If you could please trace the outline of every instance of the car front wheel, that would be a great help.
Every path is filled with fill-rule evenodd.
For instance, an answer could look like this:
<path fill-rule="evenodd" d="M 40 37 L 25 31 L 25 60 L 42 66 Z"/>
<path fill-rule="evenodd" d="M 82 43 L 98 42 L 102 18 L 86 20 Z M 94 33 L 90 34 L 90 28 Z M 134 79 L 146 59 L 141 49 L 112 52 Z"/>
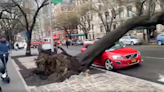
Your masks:
<path fill-rule="evenodd" d="M 158 45 L 162 45 L 162 41 L 158 41 Z"/>
<path fill-rule="evenodd" d="M 106 58 L 105 65 L 106 70 L 110 70 L 109 71 L 114 69 L 114 67 L 112 61 L 111 62 L 108 58 L 107 60 Z"/>

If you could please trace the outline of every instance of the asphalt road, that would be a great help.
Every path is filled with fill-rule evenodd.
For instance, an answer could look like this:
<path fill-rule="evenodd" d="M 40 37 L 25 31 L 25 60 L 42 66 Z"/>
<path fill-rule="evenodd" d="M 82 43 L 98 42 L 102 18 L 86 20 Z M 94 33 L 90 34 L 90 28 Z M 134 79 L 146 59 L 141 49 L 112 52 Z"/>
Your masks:
<path fill-rule="evenodd" d="M 142 56 L 142 58 L 144 61 L 139 65 L 134 66 L 122 69 L 117 70 L 117 72 L 123 74 L 139 78 L 155 82 L 162 84 L 164 84 L 164 46 L 144 46 L 140 45 L 142 46 L 131 46 L 131 47 L 140 51 Z M 81 50 L 82 46 L 70 46 L 69 49 L 67 49 L 64 47 L 67 51 L 69 53 L 72 55 L 76 55 L 76 54 L 80 53 L 80 48 Z M 95 73 L 100 71 L 94 71 Z"/>

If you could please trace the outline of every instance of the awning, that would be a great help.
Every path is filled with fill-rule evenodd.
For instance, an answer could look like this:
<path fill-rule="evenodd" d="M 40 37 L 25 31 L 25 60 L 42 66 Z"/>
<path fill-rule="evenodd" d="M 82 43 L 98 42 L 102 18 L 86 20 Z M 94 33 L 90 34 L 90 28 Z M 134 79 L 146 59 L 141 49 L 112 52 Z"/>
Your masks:
<path fill-rule="evenodd" d="M 85 34 L 69 34 L 71 35 L 66 34 L 66 37 L 72 36 L 70 37 L 81 36 L 85 36 Z"/>
<path fill-rule="evenodd" d="M 153 25 L 153 26 L 146 27 L 142 26 L 134 28 L 133 30 L 137 30 L 146 29 L 156 29 L 156 26 Z"/>

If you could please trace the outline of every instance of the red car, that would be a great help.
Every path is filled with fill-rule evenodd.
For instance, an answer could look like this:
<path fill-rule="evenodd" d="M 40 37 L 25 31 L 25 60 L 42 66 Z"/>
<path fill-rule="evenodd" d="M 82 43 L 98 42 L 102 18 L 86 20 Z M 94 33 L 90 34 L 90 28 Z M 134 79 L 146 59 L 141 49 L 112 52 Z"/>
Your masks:
<path fill-rule="evenodd" d="M 136 50 L 129 47 L 126 47 L 121 44 L 121 43 L 117 43 L 112 47 L 110 48 L 105 50 L 105 52 L 94 61 L 93 64 L 105 67 L 108 70 L 119 69 L 127 67 L 138 64 L 142 63 L 141 62 L 141 56 L 140 52 Z M 92 45 L 94 43 L 89 43 L 85 44 L 81 50 L 81 52 L 85 51 L 88 47 Z"/>

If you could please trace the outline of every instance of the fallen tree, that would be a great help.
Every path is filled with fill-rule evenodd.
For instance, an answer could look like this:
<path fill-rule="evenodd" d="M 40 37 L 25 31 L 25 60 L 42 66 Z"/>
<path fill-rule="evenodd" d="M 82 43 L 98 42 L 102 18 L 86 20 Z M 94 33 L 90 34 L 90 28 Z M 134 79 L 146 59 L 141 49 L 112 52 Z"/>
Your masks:
<path fill-rule="evenodd" d="M 141 10 L 138 14 L 138 15 L 128 20 L 119 26 L 119 27 L 107 34 L 101 39 L 96 42 L 85 51 L 77 56 L 72 56 L 68 54 L 67 53 L 66 51 L 62 50 L 64 52 L 57 54 L 58 53 L 53 54 L 49 52 L 41 51 L 41 52 L 37 60 L 36 61 L 37 67 L 38 65 L 38 70 L 42 71 L 42 75 L 46 76 L 46 77 L 55 81 L 63 80 L 70 77 L 71 75 L 75 74 L 79 74 L 80 72 L 84 72 L 88 69 L 89 69 L 91 65 L 97 57 L 101 55 L 106 49 L 111 47 L 124 35 L 130 30 L 131 30 L 136 27 L 141 26 L 149 26 L 159 24 L 163 24 L 164 22 L 163 15 L 164 17 L 164 8 L 163 6 L 162 11 L 156 12 L 152 13 L 154 14 L 149 14 L 151 13 L 149 9 L 148 11 L 149 13 L 144 14 L 140 12 L 143 12 L 141 8 Z M 147 1 L 149 2 L 153 0 L 144 0 L 141 4 L 142 6 L 144 2 Z M 99 45 L 102 44 L 104 45 Z M 108 43 L 110 44 L 107 44 Z"/>

